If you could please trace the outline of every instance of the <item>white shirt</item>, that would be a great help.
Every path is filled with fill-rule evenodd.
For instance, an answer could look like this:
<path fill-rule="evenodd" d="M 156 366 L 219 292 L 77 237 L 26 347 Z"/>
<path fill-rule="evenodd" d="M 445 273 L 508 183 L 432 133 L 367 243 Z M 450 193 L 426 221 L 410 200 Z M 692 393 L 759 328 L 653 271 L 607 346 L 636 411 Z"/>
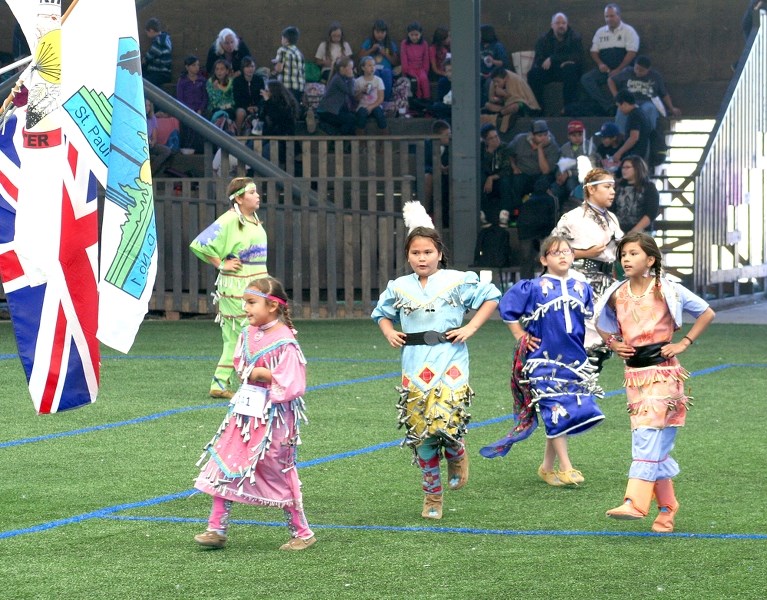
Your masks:
<path fill-rule="evenodd" d="M 639 48 L 640 40 L 639 36 L 634 28 L 623 22 L 614 30 L 610 30 L 609 26 L 605 25 L 597 30 L 594 35 L 590 52 L 596 52 L 610 48 L 623 48 L 628 52 L 630 51 L 637 52 Z"/>

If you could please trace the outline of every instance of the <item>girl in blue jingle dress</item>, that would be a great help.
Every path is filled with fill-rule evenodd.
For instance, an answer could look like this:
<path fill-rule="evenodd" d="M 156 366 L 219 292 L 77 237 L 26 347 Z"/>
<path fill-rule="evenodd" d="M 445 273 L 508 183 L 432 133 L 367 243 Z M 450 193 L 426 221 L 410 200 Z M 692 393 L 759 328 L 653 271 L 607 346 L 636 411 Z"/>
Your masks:
<path fill-rule="evenodd" d="M 577 485 L 584 481 L 582 473 L 574 468 L 569 459 L 566 436 L 584 432 L 605 418 L 594 400 L 603 394 L 596 382 L 595 368 L 589 361 L 584 348 L 585 320 L 592 315 L 592 290 L 582 275 L 570 270 L 574 257 L 573 251 L 565 237 L 551 236 L 542 241 L 540 261 L 544 268 L 543 276 L 535 279 L 520 281 L 504 295 L 499 308 L 502 317 L 519 343 L 515 351 L 511 382 L 515 405 L 516 426 L 506 437 L 480 450 L 481 455 L 490 458 L 506 455 L 514 443 L 526 439 L 537 427 L 537 409 L 543 421 L 547 437 L 543 460 L 537 475 L 552 486 Z M 558 458 L 559 468 L 555 470 L 555 462 Z"/>
<path fill-rule="evenodd" d="M 440 475 L 440 460 L 443 453 L 448 465 L 449 489 L 458 490 L 468 481 L 468 459 L 462 439 L 470 416 L 467 411 L 474 393 L 469 386 L 469 358 L 466 342 L 494 312 L 501 294 L 493 284 L 480 282 L 476 273 L 444 269 L 444 246 L 428 215 L 418 201 L 405 204 L 405 223 L 410 231 L 405 246 L 408 261 L 414 272 L 389 282 L 371 316 L 378 324 L 390 345 L 402 349 L 402 376 L 398 406 L 400 426 L 408 428 L 404 443 L 415 451 L 415 462 L 422 468 L 424 497 L 423 518 L 440 519 L 442 515 L 442 487 Z M 462 325 L 465 314 L 470 308 L 477 311 L 466 325 Z M 394 330 L 395 323 L 400 324 L 402 331 Z"/>

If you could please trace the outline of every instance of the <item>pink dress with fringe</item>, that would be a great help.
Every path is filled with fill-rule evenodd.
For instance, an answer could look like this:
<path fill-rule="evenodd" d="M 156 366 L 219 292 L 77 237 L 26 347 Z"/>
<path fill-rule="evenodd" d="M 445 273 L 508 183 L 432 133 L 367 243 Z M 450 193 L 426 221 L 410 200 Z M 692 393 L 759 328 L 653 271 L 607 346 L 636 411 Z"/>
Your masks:
<path fill-rule="evenodd" d="M 690 376 L 675 356 L 660 364 L 641 368 L 625 367 L 625 384 L 632 431 L 640 427 L 659 429 L 669 427 L 680 427 L 684 425 L 689 402 L 684 392 L 684 381 Z M 675 327 L 674 321 L 665 299 L 655 296 L 654 279 L 648 281 L 648 287 L 642 295 L 637 296 L 632 293 L 628 281 L 615 292 L 615 311 L 624 341 L 631 346 L 640 346 L 671 341 Z"/>
<path fill-rule="evenodd" d="M 305 419 L 302 395 L 305 390 L 305 359 L 290 329 L 281 323 L 266 330 L 249 326 L 244 329 L 238 341 L 234 358 L 234 366 L 240 374 L 247 365 L 255 362 L 255 366 L 265 367 L 271 371 L 273 381 L 269 384 L 260 384 L 267 388 L 267 396 L 271 404 L 261 418 L 236 413 L 235 404 L 230 404 L 227 414 L 214 437 L 205 448 L 198 465 L 207 460 L 195 482 L 195 487 L 202 492 L 242 503 L 280 507 L 302 506 L 302 499 L 296 464 L 296 450 L 300 443 L 299 432 L 300 421 Z"/>

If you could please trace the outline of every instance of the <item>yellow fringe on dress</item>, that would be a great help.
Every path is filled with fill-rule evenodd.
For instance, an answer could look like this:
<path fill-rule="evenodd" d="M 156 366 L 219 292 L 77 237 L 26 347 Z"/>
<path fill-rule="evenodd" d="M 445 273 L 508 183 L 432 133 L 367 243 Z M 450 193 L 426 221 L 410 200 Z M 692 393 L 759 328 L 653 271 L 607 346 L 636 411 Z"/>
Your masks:
<path fill-rule="evenodd" d="M 450 445 L 457 445 L 465 434 L 471 416 L 467 411 L 475 394 L 468 384 L 455 389 L 440 384 L 425 393 L 413 386 L 407 388 L 397 387 L 401 397 L 397 404 L 399 415 L 399 427 L 406 426 L 407 432 L 403 444 L 415 449 L 428 437 L 438 437 Z"/>

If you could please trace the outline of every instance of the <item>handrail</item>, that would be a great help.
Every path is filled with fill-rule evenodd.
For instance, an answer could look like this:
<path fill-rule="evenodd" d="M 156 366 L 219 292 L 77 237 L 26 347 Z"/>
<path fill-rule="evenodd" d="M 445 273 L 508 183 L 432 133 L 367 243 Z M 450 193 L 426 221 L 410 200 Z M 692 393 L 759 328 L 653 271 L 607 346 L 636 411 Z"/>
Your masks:
<path fill-rule="evenodd" d="M 751 51 L 759 32 L 759 28 L 753 28 L 745 44 L 737 63 L 737 67 L 734 72 L 727 87 L 715 119 L 715 124 L 711 131 L 707 142 L 703 149 L 701 156 L 706 157 L 710 153 L 711 147 L 715 142 L 727 111 L 738 86 L 743 71 L 746 65 L 746 59 L 750 55 Z M 702 158 L 692 175 L 695 177 L 699 176 L 705 162 Z M 760 14 L 766 12 L 761 9 Z"/>
<path fill-rule="evenodd" d="M 264 177 L 272 177 L 284 179 L 292 178 L 292 176 L 250 149 L 235 138 L 218 128 L 209 121 L 187 107 L 155 85 L 145 79 L 144 83 L 145 97 L 154 103 L 155 107 L 178 119 L 181 123 L 191 128 L 241 162 L 253 168 L 254 172 Z M 311 202 L 317 202 L 317 194 L 311 190 L 306 194 Z M 293 194 L 297 200 L 301 197 L 300 190 L 294 187 Z"/>

